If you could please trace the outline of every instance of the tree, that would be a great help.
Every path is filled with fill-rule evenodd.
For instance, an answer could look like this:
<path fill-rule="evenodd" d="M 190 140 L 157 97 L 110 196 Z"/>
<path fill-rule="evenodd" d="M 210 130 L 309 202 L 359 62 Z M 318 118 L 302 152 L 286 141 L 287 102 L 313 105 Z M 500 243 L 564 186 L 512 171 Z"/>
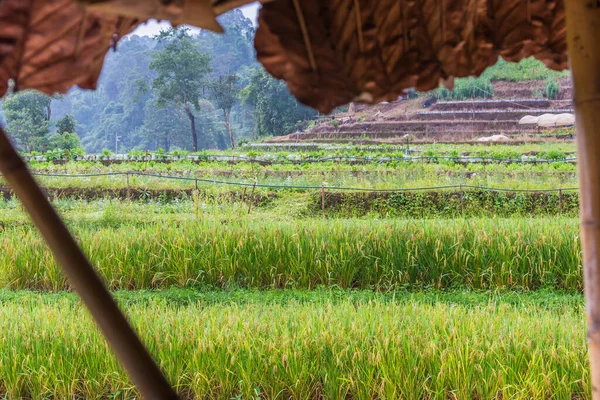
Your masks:
<path fill-rule="evenodd" d="M 156 100 L 146 102 L 144 123 L 136 132 L 142 150 L 156 150 L 162 147 L 165 151 L 169 151 L 172 146 L 185 147 L 186 139 L 190 138 L 182 135 L 186 128 L 186 122 L 187 118 L 184 112 L 180 109 L 171 105 L 161 108 L 157 107 Z"/>
<path fill-rule="evenodd" d="M 123 143 L 123 134 L 126 122 L 124 116 L 124 108 L 123 104 L 110 101 L 104 109 L 94 116 L 95 119 L 87 136 L 83 137 L 82 142 L 86 150 L 93 152 L 99 152 L 103 149 L 107 148 L 112 149 L 117 152 L 119 143 Z M 116 140 L 118 135 L 119 141 Z"/>
<path fill-rule="evenodd" d="M 237 76 L 235 74 L 222 77 L 220 77 L 218 81 L 213 82 L 211 85 L 211 99 L 215 101 L 217 108 L 223 111 L 227 132 L 229 136 L 231 147 L 235 149 L 235 144 L 231 128 L 230 119 L 231 111 L 237 100 L 240 89 L 237 84 L 238 80 Z"/>
<path fill-rule="evenodd" d="M 56 124 L 57 132 L 58 134 L 69 133 L 76 133 L 76 122 L 75 117 L 71 114 L 66 114 L 58 120 Z"/>
<path fill-rule="evenodd" d="M 55 149 L 69 150 L 78 149 L 82 149 L 81 141 L 79 137 L 76 133 L 72 133 L 65 131 L 54 136 L 50 142 L 52 148 Z"/>
<path fill-rule="evenodd" d="M 17 146 L 26 151 L 45 151 L 48 146 L 48 137 L 50 125 L 50 110 L 51 98 L 48 96 L 39 92 L 31 90 L 27 90 L 10 95 L 3 103 L 4 112 L 7 122 L 7 130 L 16 142 Z"/>
<path fill-rule="evenodd" d="M 285 84 L 272 78 L 262 69 L 257 69 L 252 75 L 248 84 L 240 94 L 243 104 L 248 103 L 254 106 L 254 111 L 257 131 L 259 135 L 277 136 L 287 134 L 296 129 L 299 123 L 307 119 L 312 118 L 315 114 L 314 110 L 297 102 L 294 97 L 290 94 Z"/>
<path fill-rule="evenodd" d="M 76 126 L 77 124 L 74 116 L 70 114 L 66 114 L 57 121 L 56 126 L 56 134 L 50 141 L 50 148 L 66 150 L 81 149 L 82 147 L 81 142 L 79 137 L 76 133 Z"/>
<path fill-rule="evenodd" d="M 209 56 L 200 52 L 194 44 L 187 28 L 163 30 L 156 38 L 162 48 L 153 52 L 151 58 L 150 69 L 157 73 L 157 77 L 153 80 L 152 87 L 156 92 L 157 105 L 163 108 L 170 104 L 184 111 L 189 119 L 193 151 L 198 151 L 198 139 L 195 121 L 194 109 L 198 107 L 198 102 L 201 97 L 204 86 L 203 80 L 206 74 L 211 71 Z"/>

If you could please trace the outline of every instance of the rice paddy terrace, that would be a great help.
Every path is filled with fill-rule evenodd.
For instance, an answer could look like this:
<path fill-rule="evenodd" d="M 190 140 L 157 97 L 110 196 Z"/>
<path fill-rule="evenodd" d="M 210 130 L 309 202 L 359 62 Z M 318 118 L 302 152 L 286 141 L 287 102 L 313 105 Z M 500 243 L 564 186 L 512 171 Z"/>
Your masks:
<path fill-rule="evenodd" d="M 570 83 L 563 77 L 553 99 L 540 96 L 548 82 L 547 73 L 536 81 L 507 82 L 493 79 L 493 98 L 431 102 L 431 95 L 372 107 L 358 106 L 352 120 L 344 112 L 325 118 L 303 133 L 225 151 L 131 151 L 127 154 L 74 154 L 62 151 L 22 155 L 96 268 L 183 399 L 553 399 L 568 400 L 593 398 L 586 347 L 576 151 L 571 129 L 546 131 L 517 124 L 523 116 L 572 112 Z M 5 180 L 0 176 L 0 327 L 0 399 L 42 398 L 133 399 L 141 398 L 77 301 L 71 287 Z M 479 143 L 479 137 L 502 134 L 510 141 Z M 512 66 L 513 76 L 522 70 Z"/>
<path fill-rule="evenodd" d="M 578 224 L 577 168 L 574 142 L 553 140 L 520 146 L 499 144 L 424 144 L 405 146 L 369 146 L 290 143 L 266 144 L 224 152 L 187 153 L 183 152 L 82 155 L 25 155 L 30 167 L 105 282 L 114 293 L 182 399 L 492 399 L 591 399 L 591 380 L 586 352 L 581 245 Z M 140 396 L 102 339 L 17 199 L 0 177 L 0 327 L 0 399 L 32 398 L 136 399 Z M 489 162 L 461 162 L 463 157 L 482 158 Z"/>
<path fill-rule="evenodd" d="M 322 119 L 312 129 L 269 140 L 273 142 L 299 142 L 304 141 L 319 142 L 382 143 L 401 143 L 409 139 L 413 141 L 432 142 L 475 141 L 484 136 L 504 135 L 514 140 L 546 135 L 566 134 L 573 133 L 568 130 L 558 132 L 554 129 L 541 130 L 536 126 L 527 125 L 519 126 L 519 120 L 526 115 L 537 116 L 548 114 L 573 113 L 569 78 L 558 78 L 558 91 L 553 99 L 542 97 L 544 81 L 511 82 L 499 81 L 493 83 L 493 97 L 482 99 L 474 99 L 455 101 L 437 101 L 431 97 L 423 97 L 375 106 L 359 106 L 353 119 L 346 113 L 335 114 L 330 118 Z"/>

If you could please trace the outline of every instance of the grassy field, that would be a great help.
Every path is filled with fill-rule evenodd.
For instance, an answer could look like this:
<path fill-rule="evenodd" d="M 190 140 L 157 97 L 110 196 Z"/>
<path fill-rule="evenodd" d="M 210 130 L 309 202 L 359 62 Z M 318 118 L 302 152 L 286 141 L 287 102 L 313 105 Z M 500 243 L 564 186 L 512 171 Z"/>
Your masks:
<path fill-rule="evenodd" d="M 582 289 L 581 266 L 577 221 L 571 218 L 416 220 L 307 219 L 269 220 L 266 213 L 251 216 L 207 214 L 198 219 L 192 214 L 155 219 L 153 215 L 119 208 L 118 204 L 101 215 L 81 219 L 76 216 L 68 219 L 85 251 L 112 288 L 133 289 L 206 286 L 215 287 L 310 288 L 329 286 L 391 290 L 404 287 L 417 288 L 441 288 L 462 287 L 478 289 L 512 288 L 535 289 L 546 287 L 578 291 Z M 16 217 L 6 219 L 0 232 L 0 285 L 16 289 L 62 290 L 69 287 L 34 228 Z"/>
<path fill-rule="evenodd" d="M 395 293 L 383 294 L 323 290 L 307 292 L 290 291 L 203 293 L 172 290 L 166 293 L 136 292 L 117 293 L 133 322 L 167 374 L 184 398 L 239 399 L 322 399 L 426 398 L 431 399 L 505 398 L 516 399 L 582 399 L 591 396 L 586 354 L 582 300 L 580 295 L 537 293 L 484 294 L 464 292 Z M 72 295 L 0 292 L 0 329 L 4 338 L 0 343 L 0 390 L 10 398 L 133 398 L 137 395 L 85 313 Z"/>
<path fill-rule="evenodd" d="M 41 177 L 56 206 L 159 363 L 184 399 L 554 399 L 575 400 L 592 398 L 586 346 L 577 192 L 533 193 L 488 192 L 478 189 L 399 193 L 337 192 L 327 187 L 323 215 L 320 189 L 298 190 L 289 186 L 340 186 L 378 188 L 478 185 L 522 189 L 553 189 L 577 186 L 576 165 L 562 162 L 543 164 L 502 164 L 334 162 L 291 164 L 160 162 L 151 161 L 104 165 L 98 162 L 31 163 L 39 173 L 117 173 L 134 171 L 237 182 L 282 185 L 283 189 L 238 187 L 202 182 L 165 180 L 153 177 L 118 176 L 73 178 Z M 17 200 L 0 200 L 0 399 L 132 399 L 140 398 L 76 297 Z M 498 156 L 570 152 L 570 143 L 515 147 L 432 146 L 421 151 L 439 155 L 491 151 Z M 369 153 L 353 147 L 349 154 Z"/>

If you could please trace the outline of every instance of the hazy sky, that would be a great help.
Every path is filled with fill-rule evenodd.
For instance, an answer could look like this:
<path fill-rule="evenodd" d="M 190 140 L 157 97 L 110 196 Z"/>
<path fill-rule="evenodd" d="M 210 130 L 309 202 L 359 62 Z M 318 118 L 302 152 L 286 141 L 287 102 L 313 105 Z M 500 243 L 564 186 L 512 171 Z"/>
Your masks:
<path fill-rule="evenodd" d="M 168 22 L 162 22 L 160 23 L 155 20 L 152 20 L 147 23 L 140 26 L 131 34 L 143 36 L 153 36 L 159 33 L 161 29 L 169 26 Z M 256 26 L 257 15 L 259 6 L 259 3 L 252 3 L 241 8 L 241 9 L 245 16 L 251 19 Z"/>

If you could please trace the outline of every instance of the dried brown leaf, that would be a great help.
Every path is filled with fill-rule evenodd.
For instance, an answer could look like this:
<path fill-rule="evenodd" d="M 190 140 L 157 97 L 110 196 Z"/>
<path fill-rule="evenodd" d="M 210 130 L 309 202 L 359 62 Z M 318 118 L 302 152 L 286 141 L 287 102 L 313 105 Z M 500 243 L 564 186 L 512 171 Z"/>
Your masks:
<path fill-rule="evenodd" d="M 293 0 L 280 0 L 264 5 L 261 11 L 260 24 L 255 43 L 259 60 L 277 77 L 286 80 L 293 94 L 305 103 L 326 112 L 349 101 L 349 92 L 362 101 L 375 103 L 384 100 L 394 99 L 405 90 L 414 87 L 423 91 L 437 88 L 441 81 L 450 86 L 455 77 L 477 76 L 496 62 L 499 56 L 514 62 L 533 55 L 555 69 L 566 69 L 566 43 L 563 0 L 343 0 L 301 1 L 309 31 L 309 44 L 303 36 Z M 313 66 L 309 58 L 311 53 L 320 55 Z"/>
<path fill-rule="evenodd" d="M 108 16 L 86 11 L 72 0 L 3 0 L 0 14 L 0 95 L 6 93 L 9 79 L 14 79 L 16 89 L 36 89 L 49 94 L 68 91 L 74 84 L 87 89 L 95 88 L 107 50 L 122 36 L 130 32 L 138 24 L 136 19 Z"/>
<path fill-rule="evenodd" d="M 91 11 L 96 11 L 108 15 L 114 15 L 135 18 L 139 20 L 147 20 L 153 18 L 159 20 L 168 20 L 174 25 L 187 24 L 218 32 L 223 32 L 222 28 L 216 19 L 216 15 L 212 5 L 211 0 L 176 0 L 172 1 L 156 0 L 147 0 L 143 1 L 135 0 L 77 0 Z"/>

